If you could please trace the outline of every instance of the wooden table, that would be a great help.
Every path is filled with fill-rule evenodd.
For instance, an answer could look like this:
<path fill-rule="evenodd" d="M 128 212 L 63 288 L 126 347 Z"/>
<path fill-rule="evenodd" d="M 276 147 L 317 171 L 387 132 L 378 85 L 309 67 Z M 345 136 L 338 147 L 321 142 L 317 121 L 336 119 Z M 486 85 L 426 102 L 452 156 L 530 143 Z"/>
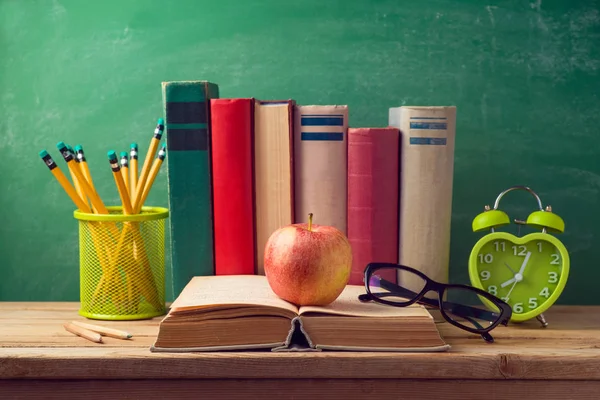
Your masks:
<path fill-rule="evenodd" d="M 356 353 L 326 352 L 309 354 L 256 352 L 170 354 L 149 352 L 149 348 L 156 336 L 160 319 L 126 322 L 87 321 L 131 331 L 135 337 L 128 341 L 106 338 L 104 344 L 96 344 L 66 332 L 61 324 L 71 320 L 86 320 L 77 314 L 78 303 L 0 303 L 0 399 L 25 398 L 75 398 L 96 399 L 143 398 L 276 399 L 355 398 L 379 400 L 390 398 L 417 399 L 479 399 L 528 398 L 543 399 L 600 398 L 600 307 L 591 306 L 583 307 L 556 306 L 545 314 L 549 323 L 548 328 L 541 328 L 537 320 L 492 331 L 497 342 L 488 345 L 480 337 L 466 333 L 445 323 L 439 324 L 440 331 L 453 349 L 446 353 Z"/>

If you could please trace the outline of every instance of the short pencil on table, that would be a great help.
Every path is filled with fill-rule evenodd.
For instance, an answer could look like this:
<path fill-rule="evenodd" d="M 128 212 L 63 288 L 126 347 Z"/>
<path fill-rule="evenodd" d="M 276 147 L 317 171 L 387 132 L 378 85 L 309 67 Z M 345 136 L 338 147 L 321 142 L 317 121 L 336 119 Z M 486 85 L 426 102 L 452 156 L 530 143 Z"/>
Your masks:
<path fill-rule="evenodd" d="M 102 343 L 102 336 L 98 333 L 76 325 L 72 323 L 67 323 L 63 325 L 67 331 L 93 342 L 98 343 Z"/>
<path fill-rule="evenodd" d="M 121 339 L 129 339 L 133 336 L 131 334 L 125 331 L 119 330 L 113 328 L 109 328 L 104 326 L 95 325 L 83 322 L 77 321 L 72 321 L 72 325 L 73 324 L 80 327 L 97 333 L 103 336 L 107 336 L 116 338 Z"/>

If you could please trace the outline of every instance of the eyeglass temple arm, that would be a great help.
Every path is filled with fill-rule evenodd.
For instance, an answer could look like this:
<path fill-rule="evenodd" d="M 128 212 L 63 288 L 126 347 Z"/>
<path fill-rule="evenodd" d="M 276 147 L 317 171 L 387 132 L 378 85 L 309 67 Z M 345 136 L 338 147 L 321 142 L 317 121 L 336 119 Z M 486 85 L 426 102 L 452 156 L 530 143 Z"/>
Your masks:
<path fill-rule="evenodd" d="M 482 332 L 480 335 L 486 342 L 493 343 L 494 339 L 493 338 L 489 332 Z M 462 316 L 478 329 L 482 330 L 484 329 L 476 320 L 466 316 Z"/>
<path fill-rule="evenodd" d="M 443 307 L 447 309 L 451 308 L 453 314 L 466 318 L 471 317 L 482 319 L 492 322 L 496 320 L 498 316 L 491 312 L 477 308 L 463 305 L 451 302 L 444 302 Z M 383 288 L 401 297 L 412 298 L 416 297 L 417 293 L 384 279 L 380 277 L 380 283 Z M 420 302 L 433 306 L 438 307 L 440 306 L 439 301 L 423 297 Z"/>
<path fill-rule="evenodd" d="M 466 319 L 478 329 L 484 329 L 478 321 L 462 313 L 453 308 L 451 312 L 454 314 Z M 424 303 L 435 307 L 439 307 L 439 302 L 437 301 L 425 298 L 423 298 L 417 302 Z M 480 334 L 484 340 L 491 343 L 495 341 L 489 333 L 485 332 Z M 388 296 L 399 296 L 395 293 L 379 293 L 378 296 L 383 297 Z M 404 289 L 404 294 L 413 293 L 412 295 L 414 296 L 414 292 Z M 464 307 L 465 306 L 460 306 L 459 310 Z M 448 305 L 448 301 L 443 304 Z"/>

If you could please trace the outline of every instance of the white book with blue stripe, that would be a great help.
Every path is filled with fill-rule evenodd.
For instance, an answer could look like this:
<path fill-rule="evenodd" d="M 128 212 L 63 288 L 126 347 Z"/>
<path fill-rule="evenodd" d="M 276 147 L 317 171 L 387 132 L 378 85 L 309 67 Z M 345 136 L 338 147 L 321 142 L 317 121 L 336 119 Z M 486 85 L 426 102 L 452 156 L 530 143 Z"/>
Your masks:
<path fill-rule="evenodd" d="M 440 282 L 448 282 L 453 181 L 456 107 L 403 106 L 389 109 L 389 125 L 400 129 L 401 154 L 400 158 L 399 263 L 422 271 L 431 278 Z M 400 275 L 399 282 L 418 291 L 422 289 L 422 282 L 409 282 Z"/>
<path fill-rule="evenodd" d="M 313 213 L 313 224 L 333 226 L 347 235 L 347 145 L 348 111 L 347 105 L 297 105 L 294 120 L 295 195 L 295 223 L 308 222 L 308 214 Z"/>

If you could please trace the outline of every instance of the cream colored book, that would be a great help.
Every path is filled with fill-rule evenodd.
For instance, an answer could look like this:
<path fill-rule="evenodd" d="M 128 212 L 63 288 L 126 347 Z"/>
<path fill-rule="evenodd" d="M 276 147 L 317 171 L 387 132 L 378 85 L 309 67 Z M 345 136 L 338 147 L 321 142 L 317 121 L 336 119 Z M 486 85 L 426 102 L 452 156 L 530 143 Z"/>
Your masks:
<path fill-rule="evenodd" d="M 334 226 L 347 235 L 347 151 L 348 107 L 344 105 L 308 105 L 304 106 L 296 106 L 294 130 L 295 194 L 295 223 L 308 222 L 308 214 L 313 213 L 313 223 L 321 225 Z"/>
<path fill-rule="evenodd" d="M 400 163 L 399 258 L 399 263 L 420 270 L 434 280 L 447 283 L 449 276 L 450 238 L 453 182 L 456 112 L 456 107 L 428 107 L 405 106 L 389 109 L 389 125 L 400 129 L 401 152 Z M 399 280 L 404 287 L 418 291 L 422 288 L 422 281 L 411 282 L 400 273 Z"/>
<path fill-rule="evenodd" d="M 449 347 L 441 337 L 432 316 L 423 306 L 393 307 L 372 302 L 362 303 L 357 297 L 364 292 L 364 286 L 348 285 L 335 302 L 323 307 L 298 307 L 276 296 L 271 289 L 265 276 L 257 275 L 227 275 L 223 276 L 199 276 L 192 279 L 172 305 L 168 313 L 160 323 L 158 337 L 150 350 L 157 352 L 181 352 L 252 349 L 269 349 L 273 351 L 309 351 L 332 350 L 424 352 L 446 351 Z"/>
<path fill-rule="evenodd" d="M 293 183 L 293 101 L 262 101 L 256 100 L 254 108 L 254 164 L 256 243 L 256 273 L 264 276 L 264 251 L 267 240 L 275 230 L 292 223 L 294 218 Z"/>

